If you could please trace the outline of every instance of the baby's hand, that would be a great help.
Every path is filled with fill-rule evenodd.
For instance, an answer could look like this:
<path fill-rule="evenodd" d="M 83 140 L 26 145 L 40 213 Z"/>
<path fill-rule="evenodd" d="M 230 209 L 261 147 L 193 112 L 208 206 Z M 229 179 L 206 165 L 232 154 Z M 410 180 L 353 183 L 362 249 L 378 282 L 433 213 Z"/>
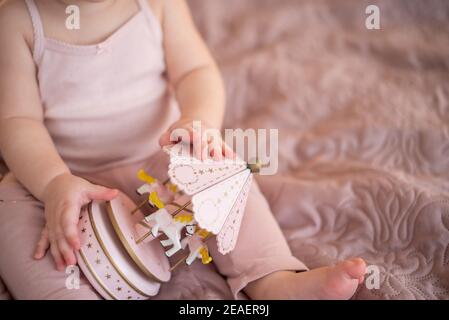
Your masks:
<path fill-rule="evenodd" d="M 51 181 L 45 189 L 43 201 L 45 206 L 45 210 L 46 224 L 42 231 L 41 237 L 37 245 L 34 256 L 35 259 L 40 259 L 44 257 L 46 251 L 49 247 L 56 264 L 56 268 L 61 271 L 68 265 L 74 265 L 77 261 L 73 250 L 79 250 L 80 246 L 80 241 L 77 227 L 81 208 L 93 200 L 111 200 L 117 196 L 118 191 L 95 185 L 83 179 L 67 173 L 58 176 Z"/>
<path fill-rule="evenodd" d="M 193 151 L 195 156 L 199 159 L 205 159 L 210 157 L 216 160 L 221 160 L 225 157 L 230 158 L 234 158 L 234 153 L 231 148 L 229 148 L 223 140 L 219 130 L 210 126 L 206 122 L 201 122 L 201 129 L 194 125 L 195 123 L 193 119 L 184 118 L 173 123 L 167 131 L 160 137 L 159 142 L 161 147 L 180 142 L 188 143 L 193 145 Z M 184 129 L 188 133 L 187 135 L 174 133 L 174 130 Z M 173 132 L 175 137 L 179 137 L 177 141 L 172 141 L 171 138 Z"/>

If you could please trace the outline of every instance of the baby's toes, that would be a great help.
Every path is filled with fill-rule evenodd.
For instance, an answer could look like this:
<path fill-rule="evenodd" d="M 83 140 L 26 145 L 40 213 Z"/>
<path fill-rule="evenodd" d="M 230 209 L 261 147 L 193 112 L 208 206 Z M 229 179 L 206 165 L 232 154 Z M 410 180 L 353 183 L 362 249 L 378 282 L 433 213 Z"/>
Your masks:
<path fill-rule="evenodd" d="M 349 277 L 349 278 L 354 279 L 360 280 L 364 275 L 366 270 L 366 264 L 364 260 L 360 258 L 352 258 L 354 259 L 347 260 L 341 263 L 340 265 L 342 269 Z"/>

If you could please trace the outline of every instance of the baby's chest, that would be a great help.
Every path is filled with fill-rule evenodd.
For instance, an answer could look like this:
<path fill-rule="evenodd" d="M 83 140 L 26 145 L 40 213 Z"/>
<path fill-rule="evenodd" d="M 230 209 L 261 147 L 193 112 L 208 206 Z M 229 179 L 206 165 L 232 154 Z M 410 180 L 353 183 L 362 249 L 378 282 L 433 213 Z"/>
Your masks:
<path fill-rule="evenodd" d="M 166 83 L 165 71 L 166 69 L 162 44 L 154 39 L 149 30 L 144 30 L 140 33 L 130 33 L 122 37 L 115 38 L 95 46 L 70 46 L 48 40 L 38 71 L 38 78 L 41 97 L 45 110 L 48 112 L 55 108 L 60 109 L 65 107 L 88 108 L 98 105 L 127 103 L 152 94 L 156 96 L 165 91 Z"/>

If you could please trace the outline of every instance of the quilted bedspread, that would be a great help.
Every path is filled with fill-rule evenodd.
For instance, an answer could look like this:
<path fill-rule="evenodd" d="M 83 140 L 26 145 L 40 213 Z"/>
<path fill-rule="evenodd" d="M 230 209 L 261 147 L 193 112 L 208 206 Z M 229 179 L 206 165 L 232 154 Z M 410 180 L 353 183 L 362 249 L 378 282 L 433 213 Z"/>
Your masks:
<path fill-rule="evenodd" d="M 261 176 L 257 178 L 286 237 L 293 253 L 311 268 L 324 266 L 352 256 L 360 256 L 380 272 L 379 289 L 361 286 L 355 295 L 354 299 L 449 299 L 449 2 L 444 0 L 386 0 L 380 1 L 342 0 L 189 0 L 196 21 L 223 73 L 227 89 L 228 105 L 225 123 L 226 128 L 279 128 L 279 173 L 274 176 Z M 213 266 L 196 263 L 191 268 L 181 267 L 175 271 L 172 281 L 162 287 L 159 299 L 213 299 L 232 298 L 226 283 Z M 365 26 L 365 9 L 368 4 L 377 4 L 381 11 L 381 30 L 367 30 Z"/>

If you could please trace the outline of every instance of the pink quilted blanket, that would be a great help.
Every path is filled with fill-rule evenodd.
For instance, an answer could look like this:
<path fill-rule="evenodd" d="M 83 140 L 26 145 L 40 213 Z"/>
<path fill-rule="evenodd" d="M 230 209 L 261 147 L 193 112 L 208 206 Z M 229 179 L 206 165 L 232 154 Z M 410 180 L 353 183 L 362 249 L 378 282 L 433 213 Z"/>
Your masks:
<path fill-rule="evenodd" d="M 189 0 L 198 25 L 220 66 L 227 86 L 228 108 L 225 127 L 280 129 L 280 171 L 276 177 L 262 177 L 258 180 L 295 255 L 312 268 L 326 265 L 351 256 L 360 256 L 380 271 L 380 285 L 378 289 L 361 286 L 354 299 L 449 299 L 449 3 L 444 0 L 377 0 L 381 13 L 381 30 L 366 30 L 365 24 L 367 0 Z M 164 285 L 158 299 L 213 299 L 232 298 L 225 282 L 212 265 L 205 266 L 197 263 L 191 268 L 178 268 L 170 284 Z"/>

